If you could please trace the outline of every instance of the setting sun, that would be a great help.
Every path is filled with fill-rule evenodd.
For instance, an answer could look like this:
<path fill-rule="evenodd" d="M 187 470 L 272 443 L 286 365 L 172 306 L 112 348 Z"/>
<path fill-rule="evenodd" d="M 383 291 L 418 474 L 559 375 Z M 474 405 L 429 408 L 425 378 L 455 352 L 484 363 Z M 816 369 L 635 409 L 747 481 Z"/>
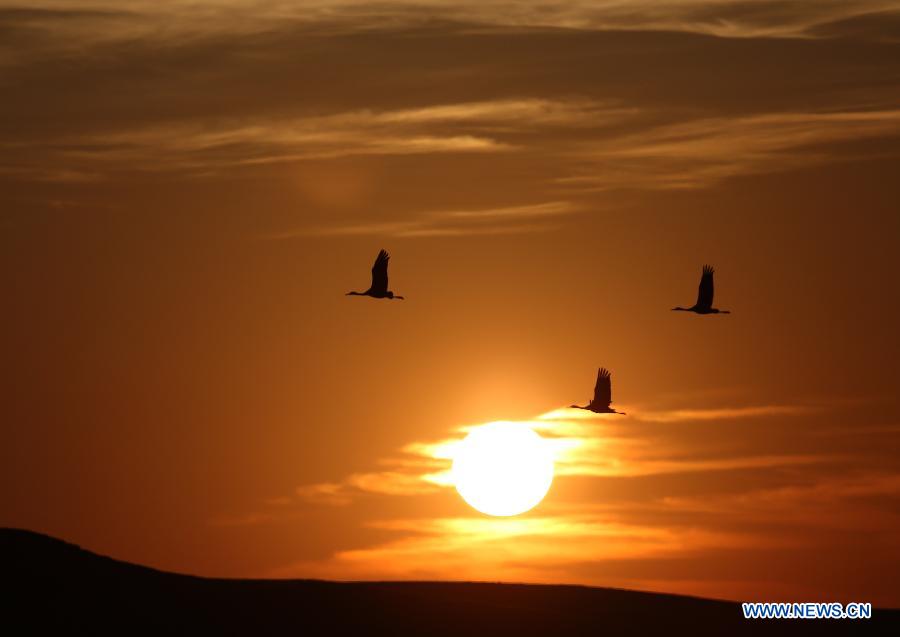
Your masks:
<path fill-rule="evenodd" d="M 453 481 L 458 492 L 467 503 L 480 512 L 494 516 L 514 516 L 530 510 L 542 500 L 548 491 L 553 479 L 553 454 L 551 448 L 535 431 L 522 423 L 496 422 L 473 429 L 456 450 L 452 471 Z"/>

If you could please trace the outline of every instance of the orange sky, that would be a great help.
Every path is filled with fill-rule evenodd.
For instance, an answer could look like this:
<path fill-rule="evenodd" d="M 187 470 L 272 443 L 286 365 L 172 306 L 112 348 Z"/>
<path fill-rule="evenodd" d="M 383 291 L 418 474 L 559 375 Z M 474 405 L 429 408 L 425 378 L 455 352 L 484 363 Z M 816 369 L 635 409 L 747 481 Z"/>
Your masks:
<path fill-rule="evenodd" d="M 0 523 L 48 533 L 122 559 L 200 575 L 354 578 L 496 579 L 610 585 L 739 599 L 868 601 L 898 606 L 900 507 L 900 362 L 900 214 L 900 3 L 689 0 L 544 3 L 273 1 L 144 2 L 0 1 L 0 265 L 3 412 Z M 462 428 L 498 420 L 534 422 L 543 435 L 575 441 L 543 503 L 523 516 L 501 521 L 479 515 L 432 475 L 447 469 L 433 447 L 462 437 Z M 588 400 L 598 366 L 613 370 L 614 402 L 629 415 L 577 418 L 559 408 Z M 379 248 L 391 251 L 391 288 L 408 300 L 391 302 L 343 296 L 368 284 L 368 271 Z M 702 317 L 668 311 L 693 302 L 701 264 L 716 265 L 716 304 L 730 316 Z"/>

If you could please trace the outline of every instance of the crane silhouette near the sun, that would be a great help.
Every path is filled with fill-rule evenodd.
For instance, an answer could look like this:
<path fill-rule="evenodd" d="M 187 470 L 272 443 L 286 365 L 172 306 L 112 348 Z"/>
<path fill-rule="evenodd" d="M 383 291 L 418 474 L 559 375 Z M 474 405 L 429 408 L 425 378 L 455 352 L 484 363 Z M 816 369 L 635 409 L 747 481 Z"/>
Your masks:
<path fill-rule="evenodd" d="M 372 283 L 368 290 L 364 292 L 350 291 L 345 295 L 361 295 L 376 298 L 399 299 L 404 300 L 403 296 L 396 295 L 388 289 L 388 264 L 390 256 L 383 248 L 377 256 L 372 268 Z"/>
<path fill-rule="evenodd" d="M 611 374 L 606 368 L 600 368 L 598 373 L 594 391 L 594 396 L 587 406 L 572 405 L 569 407 L 588 410 L 597 413 L 615 413 L 625 415 L 625 413 L 617 411 L 610 407 L 611 402 Z"/>
<path fill-rule="evenodd" d="M 702 269 L 702 274 L 699 286 L 697 300 L 694 306 L 688 308 L 680 307 L 672 308 L 672 311 L 688 311 L 703 315 L 710 314 L 730 314 L 730 311 L 717 309 L 712 307 L 714 294 L 714 284 L 713 280 L 714 270 L 712 266 L 708 265 L 704 265 Z"/>

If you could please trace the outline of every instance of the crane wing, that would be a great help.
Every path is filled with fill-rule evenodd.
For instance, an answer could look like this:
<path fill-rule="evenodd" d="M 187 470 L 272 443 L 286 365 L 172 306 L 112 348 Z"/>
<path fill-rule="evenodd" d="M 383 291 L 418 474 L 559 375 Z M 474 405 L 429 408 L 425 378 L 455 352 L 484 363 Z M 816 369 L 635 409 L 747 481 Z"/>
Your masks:
<path fill-rule="evenodd" d="M 376 293 L 385 294 L 388 289 L 388 276 L 387 271 L 388 267 L 389 255 L 386 251 L 382 249 L 376 258 L 372 268 L 372 282 L 370 291 Z"/>
<path fill-rule="evenodd" d="M 608 407 L 611 402 L 611 376 L 609 371 L 604 368 L 599 369 L 595 387 L 593 404 L 599 407 Z"/>
<path fill-rule="evenodd" d="M 712 307 L 714 294 L 714 285 L 713 281 L 714 269 L 708 265 L 703 266 L 701 281 L 699 285 L 697 302 L 696 304 L 698 308 L 710 309 Z"/>

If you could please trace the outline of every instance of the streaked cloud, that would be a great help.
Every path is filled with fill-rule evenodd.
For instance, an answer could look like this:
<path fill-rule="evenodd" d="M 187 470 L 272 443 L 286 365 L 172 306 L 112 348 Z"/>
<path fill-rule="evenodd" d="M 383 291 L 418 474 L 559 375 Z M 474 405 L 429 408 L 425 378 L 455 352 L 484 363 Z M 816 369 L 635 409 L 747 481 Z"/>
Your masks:
<path fill-rule="evenodd" d="M 324 576 L 341 579 L 448 579 L 445 564 L 455 564 L 455 570 L 449 579 L 482 581 L 491 580 L 544 582 L 565 581 L 565 570 L 587 560 L 630 559 L 690 554 L 713 548 L 759 546 L 762 541 L 747 534 L 708 531 L 690 528 L 662 528 L 622 523 L 612 518 L 594 515 L 571 515 L 505 519 L 468 518 L 408 519 L 371 522 L 370 528 L 395 533 L 401 538 L 369 548 L 341 551 L 327 560 L 305 562 L 278 568 L 264 574 L 271 577 Z"/>
<path fill-rule="evenodd" d="M 349 223 L 345 225 L 333 225 L 274 234 L 269 238 L 284 239 L 302 236 L 321 236 L 382 235 L 400 237 L 438 237 L 520 233 L 544 231 L 550 227 L 548 222 L 553 218 L 577 212 L 578 207 L 570 202 L 559 201 L 524 205 L 464 210 L 429 211 L 407 220 L 392 222 Z"/>
<path fill-rule="evenodd" d="M 295 493 L 300 499 L 308 502 L 338 506 L 350 504 L 354 498 L 366 493 L 393 496 L 419 495 L 432 493 L 447 485 L 446 470 L 446 459 L 423 453 L 416 453 L 413 447 L 408 447 L 401 451 L 404 455 L 382 459 L 378 464 L 389 467 L 385 470 L 351 474 L 338 482 L 329 482 L 298 486 Z"/>
<path fill-rule="evenodd" d="M 661 500 L 662 506 L 683 511 L 702 512 L 739 516 L 746 518 L 766 519 L 775 516 L 784 521 L 798 521 L 815 522 L 823 506 L 841 502 L 851 503 L 855 500 L 889 497 L 900 493 L 900 473 L 891 473 L 867 471 L 857 471 L 852 473 L 822 476 L 807 484 L 791 484 L 769 488 L 753 489 L 743 493 L 726 497 L 719 495 L 705 495 L 701 497 L 668 497 Z M 867 526 L 877 526 L 884 522 L 885 515 L 898 522 L 898 513 L 886 508 L 877 517 L 869 513 L 865 518 L 850 519 L 837 517 L 821 523 L 837 528 L 859 529 L 861 523 L 868 522 Z"/>
<path fill-rule="evenodd" d="M 544 128 L 596 126 L 598 120 L 626 117 L 634 110 L 586 100 L 523 99 L 453 104 L 438 104 L 427 107 L 379 111 L 367 110 L 319 115 L 259 119 L 184 121 L 91 134 L 78 134 L 44 143 L 10 142 L 0 145 L 6 156 L 17 161 L 0 169 L 47 179 L 65 179 L 66 175 L 85 174 L 97 175 L 122 170 L 208 176 L 216 171 L 259 165 L 373 155 L 410 155 L 513 152 L 520 149 L 516 134 Z M 438 216 L 465 216 L 468 211 L 453 211 Z M 540 207 L 522 214 L 540 215 Z M 408 228 L 409 233 L 427 231 L 421 228 Z"/>
<path fill-rule="evenodd" d="M 763 590 L 784 590 L 797 596 L 798 582 L 789 591 L 763 575 L 754 580 L 752 561 L 766 555 L 773 560 L 793 551 L 800 560 L 806 551 L 827 551 L 848 532 L 869 529 L 873 544 L 887 547 L 891 536 L 884 530 L 900 528 L 900 519 L 894 507 L 900 474 L 890 470 L 861 467 L 816 441 L 815 409 L 784 405 L 643 413 L 623 418 L 559 408 L 527 422 L 557 451 L 555 489 L 567 490 L 565 483 L 576 480 L 603 485 L 596 497 L 550 498 L 529 514 L 513 518 L 403 516 L 366 521 L 365 528 L 377 534 L 368 546 L 337 550 L 327 558 L 298 561 L 261 574 L 276 577 L 336 577 L 340 579 L 443 579 L 578 583 L 669 590 L 717 596 L 754 595 Z M 441 487 L 452 488 L 452 478 L 438 469 L 451 463 L 456 445 L 475 425 L 460 426 L 443 440 L 412 442 L 383 464 L 394 467 L 370 481 L 351 477 L 341 486 L 345 493 L 404 494 L 403 484 L 416 475 L 424 488 L 410 490 L 410 495 L 437 494 Z M 791 421 L 805 432 L 796 442 L 780 444 L 781 454 L 759 454 L 774 445 L 757 445 L 755 426 L 772 420 L 781 428 Z M 704 433 L 727 428 L 732 445 L 712 453 L 692 443 L 691 428 Z M 717 555 L 745 574 L 739 583 L 726 581 L 707 567 L 688 568 L 683 562 L 698 564 Z M 400 471 L 408 477 L 389 486 Z M 658 437 L 661 431 L 672 435 L 664 441 Z"/>
<path fill-rule="evenodd" d="M 653 128 L 633 134 L 586 144 L 587 148 L 579 152 L 589 170 L 582 169 L 583 174 L 561 179 L 564 183 L 598 189 L 635 188 L 699 188 L 733 176 L 782 171 L 816 164 L 864 158 L 867 153 L 851 150 L 840 153 L 826 150 L 827 145 L 878 140 L 887 136 L 900 137 L 900 110 L 820 113 L 768 113 L 748 117 L 699 119 Z"/>
<path fill-rule="evenodd" d="M 596 191 L 703 188 L 733 177 L 896 153 L 883 139 L 900 136 L 900 118 L 889 50 L 866 48 L 886 38 L 853 35 L 856 57 L 848 59 L 846 42 L 827 50 L 818 40 L 860 30 L 860 20 L 895 24 L 900 3 L 872 0 L 858 2 L 738 1 L 710 0 L 484 3 L 460 4 L 443 0 L 404 3 L 224 1 L 156 3 L 62 2 L 44 0 L 27 5 L 0 1 L 0 19 L 11 36 L 1 64 L 17 67 L 4 79 L 14 117 L 34 125 L 9 127 L 0 146 L 0 177 L 71 184 L 100 183 L 111 174 L 207 179 L 229 178 L 239 171 L 274 172 L 286 164 L 321 165 L 349 158 L 419 158 L 436 164 L 449 156 L 491 156 L 500 168 L 529 166 L 533 171 L 497 171 L 500 175 L 536 175 L 543 191 L 521 205 L 593 197 Z M 332 234 L 381 234 L 412 237 L 538 232 L 554 225 L 545 218 L 514 224 L 480 218 L 477 228 L 449 218 L 407 217 L 373 224 L 343 220 L 333 226 L 312 214 L 296 226 Z M 696 56 L 740 54 L 734 76 L 697 71 Z M 784 73 L 797 79 L 787 88 L 765 71 L 774 59 L 789 59 L 802 53 Z M 552 56 L 545 59 L 523 47 L 524 35 L 547 39 Z M 47 85 L 65 92 L 70 112 L 60 119 Z M 380 59 L 379 83 L 360 70 L 359 59 Z M 421 62 L 410 55 L 409 41 L 428 43 L 415 51 Z M 72 75 L 60 75 L 59 67 L 72 61 Z M 762 53 L 757 64 L 744 40 Z M 659 73 L 672 77 L 666 82 L 647 82 Z M 659 31 L 681 32 L 674 41 Z"/>
<path fill-rule="evenodd" d="M 667 423 L 716 421 L 722 422 L 745 418 L 808 413 L 808 408 L 787 406 L 737 408 L 640 413 L 619 420 L 616 416 L 598 415 L 571 409 L 558 409 L 521 423 L 540 433 L 554 456 L 556 476 L 616 478 L 773 468 L 803 465 L 835 460 L 831 456 L 799 453 L 721 452 L 713 457 L 704 457 L 684 443 L 661 449 L 655 432 L 636 429 L 640 422 Z M 302 500 L 345 506 L 355 497 L 364 494 L 399 495 L 422 495 L 454 486 L 450 469 L 458 446 L 467 433 L 481 425 L 466 425 L 458 428 L 453 435 L 442 440 L 409 442 L 396 455 L 379 463 L 387 468 L 379 472 L 351 474 L 340 482 L 305 485 L 296 490 Z"/>
<path fill-rule="evenodd" d="M 800 414 L 814 411 L 811 407 L 788 405 L 767 405 L 732 408 L 685 409 L 681 410 L 653 411 L 642 411 L 636 417 L 640 420 L 652 422 L 671 422 L 709 420 L 724 420 L 747 417 Z"/>
<path fill-rule="evenodd" d="M 205 177 L 242 168 L 294 162 L 327 161 L 344 157 L 461 154 L 501 154 L 555 161 L 557 176 L 546 179 L 568 190 L 569 195 L 616 189 L 687 189 L 707 187 L 728 178 L 759 173 L 786 171 L 807 166 L 897 153 L 889 147 L 868 149 L 863 145 L 900 137 L 900 110 L 870 110 L 815 113 L 783 112 L 740 117 L 700 118 L 654 126 L 650 112 L 586 100 L 521 99 L 457 104 L 437 104 L 429 107 L 383 111 L 363 111 L 281 119 L 168 124 L 139 129 L 78 136 L 39 145 L 8 141 L 2 148 L 10 163 L 0 166 L 0 172 L 54 181 L 96 181 L 119 169 Z M 437 211 L 394 221 L 364 222 L 314 227 L 279 234 L 389 235 L 411 237 L 539 231 L 550 217 L 576 209 L 577 203 L 557 202 L 530 203 L 490 209 Z M 624 134 L 607 125 L 614 121 L 632 131 Z M 532 221 L 513 228 L 507 222 L 513 219 Z"/>
<path fill-rule="evenodd" d="M 327 482 L 301 486 L 296 489 L 296 495 L 303 500 L 314 503 L 341 506 L 349 504 L 352 500 L 352 492 L 343 484 L 339 483 Z"/>
<path fill-rule="evenodd" d="M 595 0 L 574 0 L 564 3 L 541 0 L 466 2 L 447 0 L 411 0 L 371 4 L 353 0 L 313 0 L 305 2 L 254 0 L 214 0 L 159 3 L 140 0 L 129 3 L 125 13 L 121 4 L 107 0 L 87 0 L 73 10 L 71 1 L 37 0 L 24 9 L 18 0 L 4 0 L 0 5 L 7 18 L 35 26 L 49 25 L 76 34 L 99 32 L 98 24 L 106 27 L 103 38 L 149 37 L 168 38 L 202 37 L 227 32 L 257 32 L 288 21 L 346 32 L 409 27 L 440 19 L 451 24 L 514 28 L 559 28 L 589 30 L 683 31 L 725 37 L 822 37 L 830 34 L 826 26 L 899 10 L 893 0 L 858 0 L 852 3 L 824 0 L 813 3 L 796 0 Z"/>
<path fill-rule="evenodd" d="M 134 167 L 151 171 L 165 171 L 193 169 L 204 170 L 233 166 L 244 166 L 313 159 L 328 159 L 356 155 L 397 155 L 449 152 L 480 152 L 502 150 L 508 147 L 490 138 L 467 135 L 430 135 L 396 126 L 389 130 L 380 125 L 387 121 L 378 116 L 362 113 L 321 118 L 315 117 L 280 122 L 223 124 L 219 126 L 176 125 L 136 131 L 129 131 L 78 140 L 58 152 L 71 160 L 115 163 L 125 162 Z M 169 157 L 170 163 L 160 162 L 164 157 Z"/>

